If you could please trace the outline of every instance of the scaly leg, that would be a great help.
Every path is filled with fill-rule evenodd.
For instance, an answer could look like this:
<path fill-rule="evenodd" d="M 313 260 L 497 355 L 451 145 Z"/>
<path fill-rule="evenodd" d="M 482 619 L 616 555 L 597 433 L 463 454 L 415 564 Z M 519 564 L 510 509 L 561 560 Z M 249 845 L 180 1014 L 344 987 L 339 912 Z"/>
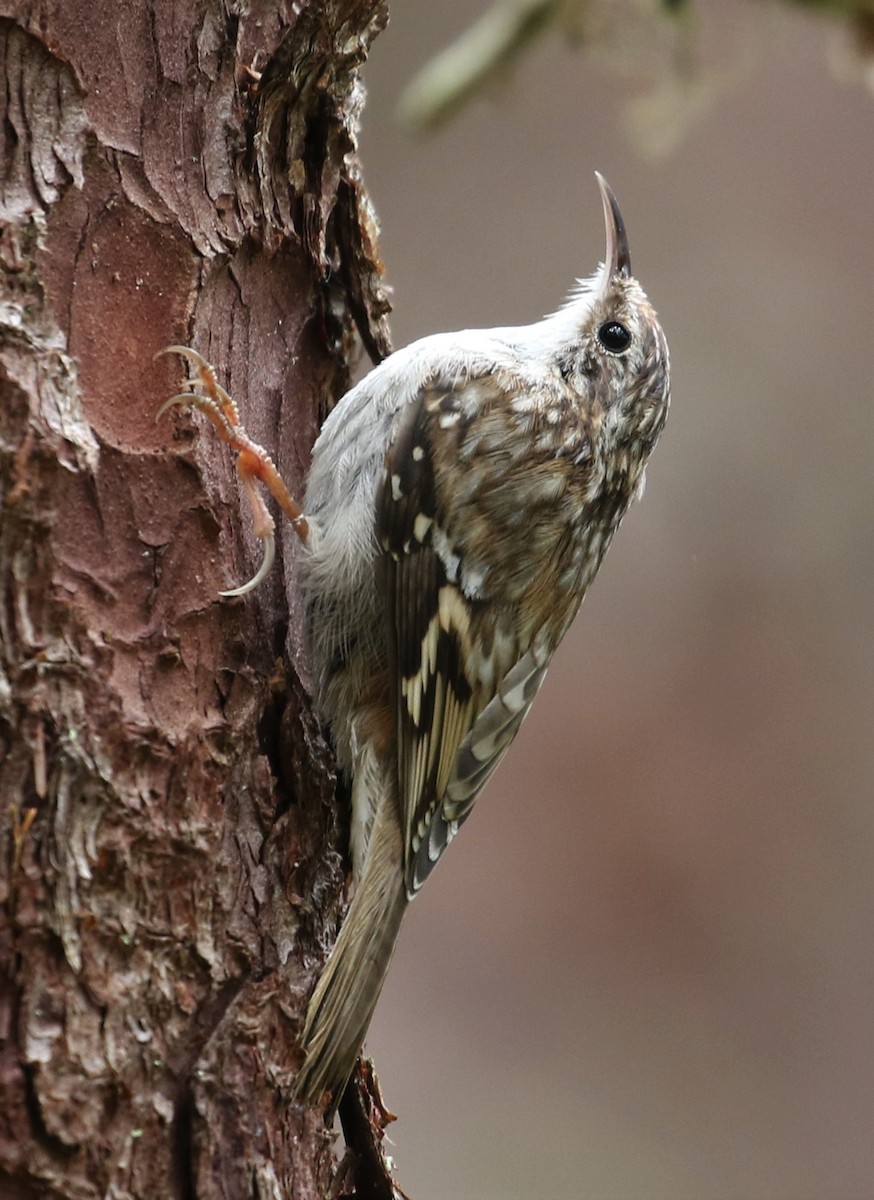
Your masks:
<path fill-rule="evenodd" d="M 254 577 L 242 586 L 219 593 L 225 597 L 240 596 L 254 590 L 266 577 L 272 567 L 275 555 L 275 524 L 256 485 L 256 481 L 261 482 L 280 505 L 304 544 L 308 542 L 309 528 L 305 515 L 291 495 L 268 454 L 248 436 L 242 424 L 236 403 L 218 382 L 213 368 L 199 353 L 188 347 L 173 345 L 161 350 L 158 355 L 176 353 L 193 365 L 197 374 L 184 385 L 189 389 L 173 396 L 162 405 L 157 415 L 157 420 L 171 407 L 179 405 L 193 406 L 205 414 L 214 426 L 220 438 L 236 452 L 236 470 L 252 510 L 255 536 L 265 544 L 262 562 Z M 193 390 L 199 386 L 203 391 Z"/>

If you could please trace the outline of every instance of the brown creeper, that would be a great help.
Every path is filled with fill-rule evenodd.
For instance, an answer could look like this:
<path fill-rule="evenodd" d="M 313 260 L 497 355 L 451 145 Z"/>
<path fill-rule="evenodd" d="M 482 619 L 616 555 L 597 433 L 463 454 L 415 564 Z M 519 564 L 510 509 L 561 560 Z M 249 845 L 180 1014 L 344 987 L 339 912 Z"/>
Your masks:
<path fill-rule="evenodd" d="M 394 354 L 340 400 L 316 440 L 303 509 L 289 496 L 268 457 L 244 435 L 236 408 L 200 355 L 175 347 L 195 364 L 203 394 L 187 392 L 168 402 L 192 403 L 204 411 L 239 454 L 237 465 L 267 549 L 255 586 L 272 562 L 273 523 L 253 483 L 262 479 L 291 517 L 306 549 L 299 559 L 318 712 L 330 730 L 338 765 L 351 782 L 354 895 L 342 928 L 310 1003 L 302 1036 L 304 1058 L 296 1087 L 304 1103 L 338 1102 L 361 1048 L 408 903 L 430 873 L 515 736 L 630 501 L 642 491 L 645 465 L 663 427 L 669 403 L 669 350 L 654 311 L 632 273 L 624 224 L 613 193 L 599 174 L 607 234 L 606 262 L 555 314 L 532 326 L 435 335 Z"/>

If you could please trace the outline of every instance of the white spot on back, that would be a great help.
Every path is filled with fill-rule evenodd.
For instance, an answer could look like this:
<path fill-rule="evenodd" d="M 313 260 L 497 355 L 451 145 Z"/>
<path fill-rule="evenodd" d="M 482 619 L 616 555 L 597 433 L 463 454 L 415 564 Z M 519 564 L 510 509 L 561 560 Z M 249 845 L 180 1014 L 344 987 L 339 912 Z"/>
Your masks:
<path fill-rule="evenodd" d="M 413 528 L 413 534 L 416 540 L 422 544 L 432 524 L 432 519 L 424 514 L 418 513 L 414 521 Z"/>
<path fill-rule="evenodd" d="M 444 531 L 437 526 L 434 526 L 432 537 L 432 544 L 446 571 L 447 577 L 452 583 L 457 582 L 460 559 L 449 540 Z"/>

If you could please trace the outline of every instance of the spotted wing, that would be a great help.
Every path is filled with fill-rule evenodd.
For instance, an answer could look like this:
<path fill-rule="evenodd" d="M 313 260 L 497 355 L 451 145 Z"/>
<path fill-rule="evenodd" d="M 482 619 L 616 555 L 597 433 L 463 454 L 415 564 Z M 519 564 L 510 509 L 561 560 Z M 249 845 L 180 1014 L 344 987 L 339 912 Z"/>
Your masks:
<path fill-rule="evenodd" d="M 531 649 L 520 655 L 512 639 L 495 637 L 492 605 L 465 582 L 462 541 L 451 536 L 458 514 L 450 510 L 460 497 L 443 493 L 434 436 L 442 416 L 464 412 L 459 397 L 428 390 L 405 412 L 389 452 L 377 518 L 383 554 L 389 644 L 393 659 L 399 781 L 405 832 L 405 869 L 408 894 L 418 890 L 470 811 L 478 793 L 510 745 L 546 672 L 546 660 Z M 469 515 L 477 512 L 476 494 L 465 495 Z M 464 439 L 463 428 L 455 429 L 455 438 Z"/>

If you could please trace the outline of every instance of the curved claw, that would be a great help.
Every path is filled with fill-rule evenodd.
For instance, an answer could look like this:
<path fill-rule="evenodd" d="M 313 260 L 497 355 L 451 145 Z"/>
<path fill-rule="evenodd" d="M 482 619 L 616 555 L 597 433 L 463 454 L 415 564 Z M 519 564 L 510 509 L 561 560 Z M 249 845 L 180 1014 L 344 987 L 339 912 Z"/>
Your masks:
<path fill-rule="evenodd" d="M 173 344 L 157 352 L 154 358 L 175 353 L 194 367 L 193 376 L 182 384 L 182 389 L 163 403 L 157 413 L 157 420 L 174 406 L 195 407 L 209 419 L 220 439 L 232 449 L 236 456 L 236 469 L 251 509 L 255 536 L 264 543 L 262 562 L 254 577 L 243 585 L 218 593 L 224 597 L 244 596 L 259 586 L 270 572 L 275 558 L 275 524 L 256 485 L 262 485 L 279 503 L 302 542 L 306 545 L 309 535 L 309 525 L 299 505 L 291 495 L 266 451 L 251 439 L 243 427 L 238 408 L 230 394 L 219 384 L 213 366 L 193 348 Z"/>
<path fill-rule="evenodd" d="M 171 408 L 175 406 L 197 406 L 197 401 L 203 398 L 192 392 L 181 392 L 171 397 L 162 404 L 158 410 L 155 418 L 156 424 L 166 412 Z"/>
<path fill-rule="evenodd" d="M 171 354 L 176 354 L 186 359 L 199 369 L 204 369 L 211 370 L 210 364 L 196 351 L 190 347 L 179 345 L 170 345 L 159 350 L 154 356 L 155 359 L 164 355 Z"/>
<path fill-rule="evenodd" d="M 227 598 L 242 596 L 256 589 L 268 575 L 273 565 L 275 557 L 275 539 L 273 531 L 263 534 L 264 554 L 260 567 L 254 576 L 246 583 L 234 589 L 219 592 L 220 596 Z"/>

